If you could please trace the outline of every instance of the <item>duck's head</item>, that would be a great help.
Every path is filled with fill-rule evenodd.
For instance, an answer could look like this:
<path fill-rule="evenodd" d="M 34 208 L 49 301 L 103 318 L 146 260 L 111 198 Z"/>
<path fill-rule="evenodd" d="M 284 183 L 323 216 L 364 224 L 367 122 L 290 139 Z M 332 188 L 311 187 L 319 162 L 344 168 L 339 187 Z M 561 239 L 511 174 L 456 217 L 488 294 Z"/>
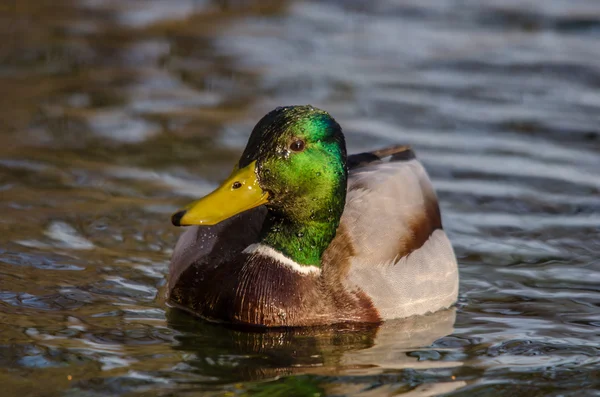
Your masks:
<path fill-rule="evenodd" d="M 190 204 L 172 216 L 172 221 L 175 226 L 198 225 L 214 225 L 237 214 L 261 205 L 266 205 L 272 215 L 281 218 L 283 223 L 291 223 L 299 226 L 317 222 L 328 222 L 335 230 L 344 207 L 347 181 L 346 150 L 344 139 L 340 126 L 328 113 L 310 106 L 279 107 L 262 118 L 254 128 L 242 156 L 229 177 L 213 192 L 201 199 Z M 305 232 L 297 231 L 299 237 Z M 277 229 L 278 222 L 272 222 Z"/>

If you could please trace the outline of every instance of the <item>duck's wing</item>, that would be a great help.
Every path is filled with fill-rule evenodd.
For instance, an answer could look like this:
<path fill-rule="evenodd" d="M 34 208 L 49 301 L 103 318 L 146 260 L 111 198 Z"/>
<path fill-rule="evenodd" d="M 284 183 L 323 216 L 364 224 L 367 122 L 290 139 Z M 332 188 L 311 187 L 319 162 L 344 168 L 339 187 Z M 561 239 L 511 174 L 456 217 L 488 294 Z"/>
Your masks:
<path fill-rule="evenodd" d="M 266 216 L 267 210 L 262 206 L 257 208 L 244 212 L 213 226 L 191 226 L 181 235 L 177 243 L 172 256 L 169 269 L 169 284 L 168 291 L 175 286 L 181 274 L 189 267 L 193 265 L 202 265 L 210 263 L 221 263 L 232 259 L 248 246 L 257 242 L 260 230 Z"/>
<path fill-rule="evenodd" d="M 426 172 L 409 147 L 398 146 L 392 148 L 349 156 L 350 171 L 346 204 L 337 235 L 323 257 L 324 273 L 340 278 L 346 288 L 367 294 L 382 319 L 396 318 L 425 313 L 447 307 L 456 301 L 458 289 L 458 277 L 457 264 L 452 247 L 443 229 L 436 195 Z"/>

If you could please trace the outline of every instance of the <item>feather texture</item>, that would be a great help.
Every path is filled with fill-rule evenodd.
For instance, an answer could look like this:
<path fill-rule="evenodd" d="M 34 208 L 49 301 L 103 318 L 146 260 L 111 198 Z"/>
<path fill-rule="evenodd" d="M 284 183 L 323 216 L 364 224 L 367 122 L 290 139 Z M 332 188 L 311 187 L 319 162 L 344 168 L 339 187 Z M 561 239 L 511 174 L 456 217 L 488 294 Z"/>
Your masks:
<path fill-rule="evenodd" d="M 327 324 L 342 321 L 374 321 L 423 314 L 449 307 L 456 301 L 458 292 L 458 269 L 452 246 L 443 230 L 436 196 L 426 171 L 408 147 L 396 147 L 378 151 L 350 156 L 348 162 L 350 169 L 345 207 L 336 236 L 322 256 L 322 271 L 307 277 L 293 276 L 294 268 L 277 262 L 277 255 L 269 255 L 270 250 L 254 250 L 250 261 L 243 250 L 258 242 L 258 235 L 267 212 L 264 206 L 248 211 L 215 226 L 190 228 L 180 238 L 171 261 L 168 292 L 171 302 L 195 314 L 206 316 L 201 310 L 209 310 L 209 318 L 274 326 Z M 259 286 L 267 280 L 279 283 L 291 280 L 289 285 Z M 219 279 L 227 280 L 221 286 L 233 291 L 220 291 L 215 285 Z M 248 307 L 252 307 L 252 314 L 234 312 Z M 209 307 L 201 300 L 206 298 L 215 302 Z M 202 284 L 205 278 L 211 280 L 211 286 Z M 293 307 L 287 307 L 297 301 L 303 303 Z M 290 272 L 288 276 L 276 273 Z M 308 300 L 300 299 L 304 294 Z"/>

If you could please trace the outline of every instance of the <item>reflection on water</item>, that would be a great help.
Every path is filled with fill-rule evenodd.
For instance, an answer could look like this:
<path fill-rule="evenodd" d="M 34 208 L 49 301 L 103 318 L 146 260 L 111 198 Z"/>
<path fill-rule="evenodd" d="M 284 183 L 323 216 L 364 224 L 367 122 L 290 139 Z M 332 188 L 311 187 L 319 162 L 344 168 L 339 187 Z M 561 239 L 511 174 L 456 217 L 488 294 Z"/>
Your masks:
<path fill-rule="evenodd" d="M 6 395 L 83 396 L 256 395 L 270 396 L 345 395 L 593 395 L 599 387 L 600 248 L 600 4 L 591 0 L 348 1 L 70 0 L 38 0 L 0 3 L 0 240 L 0 380 Z M 329 110 L 344 128 L 351 152 L 398 143 L 410 143 L 426 166 L 439 193 L 446 228 L 462 266 L 459 308 L 419 319 L 386 323 L 381 328 L 248 332 L 205 323 L 175 311 L 166 311 L 161 299 L 168 261 L 180 231 L 170 226 L 169 216 L 176 208 L 205 193 L 230 171 L 254 123 L 267 111 L 278 105 L 308 103 Z"/>
<path fill-rule="evenodd" d="M 178 343 L 176 349 L 191 353 L 185 363 L 205 374 L 226 382 L 261 380 L 278 376 L 305 373 L 307 368 L 312 368 L 312 372 L 322 375 L 343 373 L 352 374 L 381 373 L 383 369 L 396 369 L 420 367 L 433 368 L 435 364 L 418 362 L 418 358 L 406 354 L 424 346 L 429 346 L 442 337 L 452 333 L 456 312 L 452 309 L 418 318 L 391 321 L 380 326 L 366 325 L 340 325 L 333 327 L 264 330 L 231 328 L 199 321 L 176 310 L 170 311 L 167 315 L 169 326 L 182 333 L 175 338 Z M 235 374 L 213 364 L 228 355 L 233 356 L 243 356 L 246 360 L 231 363 L 235 368 Z M 461 363 L 443 363 L 447 368 Z"/>

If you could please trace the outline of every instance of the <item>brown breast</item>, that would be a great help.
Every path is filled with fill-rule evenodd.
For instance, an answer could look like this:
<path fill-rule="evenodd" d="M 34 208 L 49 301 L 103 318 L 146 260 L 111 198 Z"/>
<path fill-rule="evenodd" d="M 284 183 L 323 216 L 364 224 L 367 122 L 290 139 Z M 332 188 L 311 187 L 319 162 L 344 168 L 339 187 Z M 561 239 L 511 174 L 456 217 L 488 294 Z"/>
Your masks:
<path fill-rule="evenodd" d="M 170 280 L 169 301 L 178 307 L 208 319 L 236 323 L 274 327 L 279 326 L 306 326 L 321 325 L 345 322 L 380 322 L 379 317 L 368 297 L 360 291 L 348 291 L 343 289 L 333 276 L 323 277 L 325 273 L 304 274 L 297 272 L 269 257 L 242 253 L 233 260 L 218 264 L 194 264 L 186 269 L 177 280 Z"/>

